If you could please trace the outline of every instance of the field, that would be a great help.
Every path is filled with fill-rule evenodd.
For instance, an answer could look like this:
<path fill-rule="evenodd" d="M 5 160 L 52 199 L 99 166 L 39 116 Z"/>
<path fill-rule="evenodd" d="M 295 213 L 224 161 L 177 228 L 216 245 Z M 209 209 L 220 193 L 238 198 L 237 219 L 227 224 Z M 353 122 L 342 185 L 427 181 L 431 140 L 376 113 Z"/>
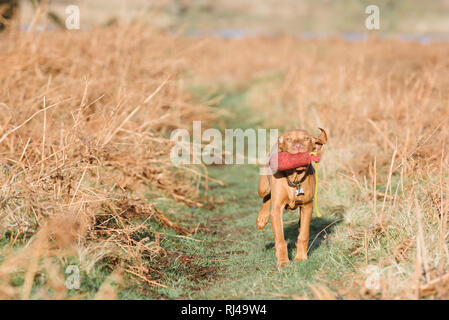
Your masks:
<path fill-rule="evenodd" d="M 18 29 L 0 33 L 0 239 L 0 299 L 346 299 L 449 299 L 449 200 L 449 160 L 447 155 L 449 118 L 449 43 L 422 44 L 370 37 L 367 41 L 349 42 L 336 35 L 325 39 L 302 40 L 292 35 L 260 36 L 233 40 L 214 37 L 188 37 L 180 33 L 166 32 L 145 23 L 121 23 L 75 31 L 24 32 Z M 301 127 L 316 135 L 319 127 L 326 128 L 329 138 L 320 162 L 319 205 L 323 218 L 313 217 L 308 259 L 277 270 L 271 224 L 258 233 L 255 223 L 261 200 L 257 197 L 258 167 L 254 165 L 172 165 L 170 133 L 179 127 L 191 130 L 193 120 L 201 120 L 204 128 L 278 128 L 282 131 Z M 297 211 L 284 213 L 284 225 L 290 258 L 294 255 L 299 215 Z M 73 267 L 80 271 L 80 287 L 69 286 Z"/>

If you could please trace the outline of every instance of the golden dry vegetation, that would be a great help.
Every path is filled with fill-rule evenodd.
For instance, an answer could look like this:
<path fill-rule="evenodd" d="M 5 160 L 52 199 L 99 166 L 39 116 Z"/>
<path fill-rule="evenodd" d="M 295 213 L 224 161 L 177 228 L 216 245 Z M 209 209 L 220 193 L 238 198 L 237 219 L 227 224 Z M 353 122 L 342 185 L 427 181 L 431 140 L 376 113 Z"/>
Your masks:
<path fill-rule="evenodd" d="M 34 297 L 48 297 L 48 289 L 55 289 L 56 298 L 64 297 L 65 291 L 53 259 L 77 255 L 88 271 L 99 259 L 110 258 L 123 271 L 131 274 L 143 281 L 152 284 L 142 265 L 142 258 L 153 258 L 160 249 L 158 242 L 147 238 L 137 239 L 135 235 L 146 225 L 129 221 L 133 216 L 154 219 L 183 233 L 187 231 L 169 220 L 166 216 L 143 198 L 148 185 L 153 185 L 177 200 L 189 204 L 197 204 L 198 185 L 203 182 L 204 171 L 193 168 L 179 169 L 172 166 L 168 156 L 171 144 L 167 136 L 170 130 L 188 125 L 192 119 L 200 115 L 206 121 L 210 116 L 207 107 L 193 104 L 178 77 L 192 44 L 146 29 L 136 27 L 122 29 L 114 28 L 78 33 L 57 32 L 49 34 L 38 34 L 13 32 L 1 35 L 0 125 L 1 183 L 0 207 L 1 233 L 8 243 L 6 257 L 0 268 L 0 285 L 2 298 L 29 298 L 35 275 L 46 269 L 52 272 L 48 277 L 51 281 Z M 8 284 L 12 272 L 26 271 L 23 289 Z M 14 245 L 19 242 L 26 246 L 19 250 L 14 250 Z"/>
<path fill-rule="evenodd" d="M 140 238 L 139 232 L 148 225 L 131 218 L 151 219 L 184 235 L 191 232 L 172 221 L 144 196 L 148 186 L 160 189 L 181 204 L 203 206 L 199 189 L 208 185 L 206 167 L 173 167 L 169 160 L 170 143 L 167 138 L 171 130 L 181 127 L 190 129 L 192 120 L 214 121 L 218 110 L 207 106 L 215 102 L 197 104 L 187 88 L 194 86 L 246 88 L 251 114 L 265 119 L 265 125 L 282 129 L 302 127 L 313 132 L 318 127 L 326 128 L 330 139 L 321 164 L 320 204 L 324 211 L 342 215 L 344 223 L 328 240 L 336 246 L 343 246 L 355 257 L 361 257 L 352 271 L 331 285 L 332 292 L 321 286 L 312 287 L 312 298 L 331 298 L 338 294 L 344 297 L 387 298 L 447 297 L 449 276 L 448 225 L 448 163 L 447 150 L 449 118 L 449 44 L 425 45 L 373 39 L 359 43 L 350 43 L 337 39 L 303 41 L 293 37 L 260 37 L 242 40 L 196 39 L 164 34 L 142 26 L 120 26 L 76 32 L 55 31 L 44 33 L 9 32 L 0 35 L 0 221 L 3 261 L 0 266 L 0 298 L 65 298 L 67 293 L 61 268 L 70 257 L 77 256 L 83 268 L 89 270 L 100 260 L 107 259 L 116 266 L 110 280 L 121 283 L 124 273 L 146 285 L 163 286 L 149 275 L 144 259 L 158 259 L 162 250 L 157 236 Z M 363 270 L 373 264 L 382 269 L 381 288 L 366 288 Z M 106 280 L 96 297 L 116 297 L 117 291 Z M 11 275 L 20 271 L 24 274 L 23 286 L 11 285 Z M 42 274 L 48 279 L 33 292 L 34 284 Z"/>

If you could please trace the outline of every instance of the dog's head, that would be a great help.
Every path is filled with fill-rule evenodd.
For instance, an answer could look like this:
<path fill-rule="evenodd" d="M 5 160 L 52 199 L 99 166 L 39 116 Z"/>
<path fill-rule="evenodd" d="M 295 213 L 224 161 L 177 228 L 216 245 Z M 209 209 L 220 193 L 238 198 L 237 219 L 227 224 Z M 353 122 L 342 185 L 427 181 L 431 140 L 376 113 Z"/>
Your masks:
<path fill-rule="evenodd" d="M 318 128 L 322 131 L 318 138 L 313 137 L 308 134 L 305 130 L 291 130 L 286 132 L 278 138 L 278 152 L 288 152 L 293 154 L 301 152 L 305 152 L 320 151 L 322 147 L 327 141 L 327 135 L 324 129 Z"/>

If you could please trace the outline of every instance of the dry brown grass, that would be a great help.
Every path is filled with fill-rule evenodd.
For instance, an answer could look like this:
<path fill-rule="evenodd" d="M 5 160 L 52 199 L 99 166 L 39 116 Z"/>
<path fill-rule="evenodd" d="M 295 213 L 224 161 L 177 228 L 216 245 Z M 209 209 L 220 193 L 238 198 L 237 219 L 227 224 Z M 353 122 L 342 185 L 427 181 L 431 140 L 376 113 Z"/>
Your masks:
<path fill-rule="evenodd" d="M 190 125 L 193 118 L 209 119 L 208 108 L 191 103 L 179 75 L 186 65 L 195 72 L 194 80 L 209 85 L 248 86 L 249 103 L 266 118 L 268 125 L 286 129 L 300 127 L 313 131 L 318 127 L 327 128 L 330 139 L 321 168 L 322 205 L 344 208 L 346 224 L 331 236 L 331 241 L 347 246 L 352 255 L 365 255 L 362 263 L 337 283 L 333 289 L 345 297 L 394 298 L 447 297 L 449 256 L 448 245 L 448 163 L 447 150 L 449 119 L 449 44 L 424 45 L 372 40 L 365 43 L 349 43 L 338 40 L 304 42 L 291 37 L 249 39 L 242 41 L 211 39 L 206 41 L 186 40 L 156 33 L 144 27 L 96 29 L 88 32 L 1 35 L 0 73 L 0 184 L 1 232 L 8 236 L 9 248 L 5 260 L 0 266 L 0 296 L 7 298 L 50 297 L 47 292 L 52 288 L 56 297 L 65 297 L 66 291 L 58 260 L 77 255 L 87 271 L 104 256 L 115 260 L 117 265 L 116 280 L 125 272 L 152 285 L 160 285 L 149 277 L 141 258 L 154 259 L 162 250 L 156 238 L 135 240 L 133 236 L 144 226 L 131 221 L 130 217 L 157 218 L 160 223 L 186 234 L 188 230 L 174 224 L 153 205 L 142 198 L 147 185 L 156 186 L 180 201 L 196 204 L 198 182 L 205 176 L 205 172 L 173 169 L 168 160 L 169 145 L 164 137 L 171 129 Z M 380 290 L 367 289 L 363 271 L 373 262 L 382 269 Z M 24 287 L 10 285 L 10 274 L 18 270 L 25 271 Z M 31 294 L 32 283 L 45 269 L 47 276 L 41 291 Z M 316 297 L 328 298 L 334 295 L 322 286 L 312 289 Z M 27 245 L 22 250 L 14 250 L 13 245 L 20 241 Z M 106 283 L 100 297 L 107 297 L 110 287 Z"/>
<path fill-rule="evenodd" d="M 3 251 L 6 260 L 0 265 L 0 298 L 49 298 L 49 290 L 53 288 L 54 298 L 63 298 L 66 294 L 63 277 L 58 263 L 71 256 L 78 256 L 84 270 L 91 270 L 98 260 L 108 258 L 115 262 L 120 273 L 125 272 L 151 285 L 161 285 L 149 278 L 143 259 L 155 257 L 161 250 L 156 236 L 139 239 L 135 236 L 145 225 L 130 221 L 131 217 L 151 219 L 185 234 L 188 230 L 172 222 L 153 205 L 143 198 L 149 184 L 160 189 L 179 201 L 197 205 L 198 187 L 206 174 L 197 168 L 173 168 L 168 156 L 171 144 L 166 137 L 171 129 L 188 126 L 196 116 L 206 120 L 211 116 L 206 107 L 193 104 L 178 77 L 185 63 L 184 57 L 190 49 L 188 44 L 178 39 L 136 26 L 93 30 L 89 32 L 12 33 L 0 35 L 1 50 L 0 55 L 0 166 L 0 233 L 8 237 L 9 244 Z M 24 287 L 13 287 L 10 282 L 11 273 L 25 271 Z M 31 295 L 33 282 L 38 274 L 47 274 L 41 290 Z M 21 251 L 12 249 L 17 242 L 26 245 Z"/>

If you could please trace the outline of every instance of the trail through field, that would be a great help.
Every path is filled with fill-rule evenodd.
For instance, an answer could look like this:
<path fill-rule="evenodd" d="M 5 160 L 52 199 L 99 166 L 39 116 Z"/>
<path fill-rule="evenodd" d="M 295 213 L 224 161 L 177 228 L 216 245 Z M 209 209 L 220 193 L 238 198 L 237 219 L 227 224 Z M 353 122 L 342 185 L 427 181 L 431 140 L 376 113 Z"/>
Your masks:
<path fill-rule="evenodd" d="M 332 282 L 335 287 L 342 287 L 343 275 L 349 275 L 354 269 L 355 258 L 348 253 L 349 248 L 338 241 L 333 242 L 329 239 L 342 222 L 344 208 L 336 204 L 330 205 L 324 196 L 319 205 L 324 215 L 320 218 L 313 214 L 309 244 L 309 257 L 307 261 L 294 262 L 298 232 L 299 210 L 284 212 L 284 230 L 289 252 L 290 264 L 280 270 L 276 269 L 276 262 L 273 231 L 269 222 L 263 231 L 257 231 L 256 220 L 262 201 L 257 194 L 257 186 L 259 178 L 259 166 L 244 164 L 215 166 L 208 167 L 208 174 L 211 178 L 222 181 L 223 185 L 210 180 L 206 197 L 208 201 L 204 207 L 194 208 L 182 205 L 166 198 L 161 194 L 149 192 L 148 199 L 155 203 L 173 219 L 192 230 L 196 228 L 199 231 L 188 237 L 181 237 L 170 230 L 163 230 L 164 241 L 160 242 L 167 254 L 151 266 L 159 271 L 152 276 L 165 287 L 150 289 L 140 286 L 127 286 L 121 293 L 122 299 L 175 298 L 200 299 L 267 299 L 309 297 L 317 297 L 315 287 Z M 245 105 L 245 92 L 233 92 L 225 91 L 225 97 L 217 107 L 232 112 L 232 119 L 223 118 L 227 128 L 257 128 L 264 122 Z M 337 296 L 327 291 L 319 294 Z M 325 194 L 326 190 L 319 190 L 320 196 Z"/>
<path fill-rule="evenodd" d="M 222 178 L 226 183 L 226 187 L 213 189 L 214 195 L 222 194 L 225 203 L 218 211 L 214 220 L 220 230 L 219 250 L 217 252 L 217 258 L 223 258 L 222 271 L 218 281 L 194 294 L 191 298 L 199 298 L 212 299 L 216 298 L 227 299 L 237 298 L 242 299 L 272 299 L 278 297 L 293 298 L 304 295 L 310 291 L 310 285 L 316 283 L 318 274 L 334 257 L 330 247 L 326 245 L 326 239 L 338 222 L 336 218 L 326 217 L 318 218 L 314 217 L 311 224 L 311 235 L 309 243 L 309 260 L 302 262 L 295 262 L 291 259 L 295 254 L 299 215 L 297 210 L 284 213 L 284 227 L 286 240 L 288 244 L 290 264 L 281 270 L 277 270 L 274 246 L 274 240 L 270 223 L 261 233 L 257 230 L 255 222 L 262 200 L 257 196 L 256 189 L 259 176 L 257 168 L 241 165 L 236 165 L 214 169 L 213 173 L 216 178 Z M 338 270 L 334 270 L 331 274 L 327 274 L 326 280 L 339 277 Z"/>
<path fill-rule="evenodd" d="M 205 226 L 205 231 L 197 234 L 191 239 L 177 239 L 177 244 L 171 244 L 169 248 L 178 251 L 184 248 L 189 248 L 185 254 L 193 260 L 188 268 L 175 270 L 172 282 L 166 283 L 168 287 L 157 292 L 169 298 L 216 299 L 258 299 L 297 298 L 310 294 L 319 283 L 332 283 L 338 287 L 343 274 L 348 274 L 354 270 L 354 258 L 347 254 L 347 249 L 338 242 L 330 245 L 329 238 L 342 221 L 342 208 L 338 206 L 332 207 L 324 202 L 319 204 L 324 210 L 324 217 L 318 218 L 313 214 L 309 244 L 309 260 L 301 262 L 294 262 L 298 232 L 299 210 L 284 212 L 284 230 L 289 252 L 290 264 L 279 271 L 276 267 L 276 262 L 273 233 L 270 222 L 261 233 L 256 229 L 256 220 L 262 201 L 257 194 L 257 186 L 259 178 L 259 166 L 246 165 L 228 165 L 209 167 L 209 176 L 224 182 L 224 186 L 211 182 L 207 197 L 213 199 L 214 207 L 198 208 L 184 211 L 178 205 L 174 210 L 182 221 L 187 222 L 192 226 L 199 223 Z M 230 127 L 237 128 L 257 127 L 257 121 L 262 122 L 249 108 L 242 107 L 245 103 L 245 93 L 227 92 L 219 107 L 223 109 L 232 110 L 233 119 L 223 119 Z"/>

